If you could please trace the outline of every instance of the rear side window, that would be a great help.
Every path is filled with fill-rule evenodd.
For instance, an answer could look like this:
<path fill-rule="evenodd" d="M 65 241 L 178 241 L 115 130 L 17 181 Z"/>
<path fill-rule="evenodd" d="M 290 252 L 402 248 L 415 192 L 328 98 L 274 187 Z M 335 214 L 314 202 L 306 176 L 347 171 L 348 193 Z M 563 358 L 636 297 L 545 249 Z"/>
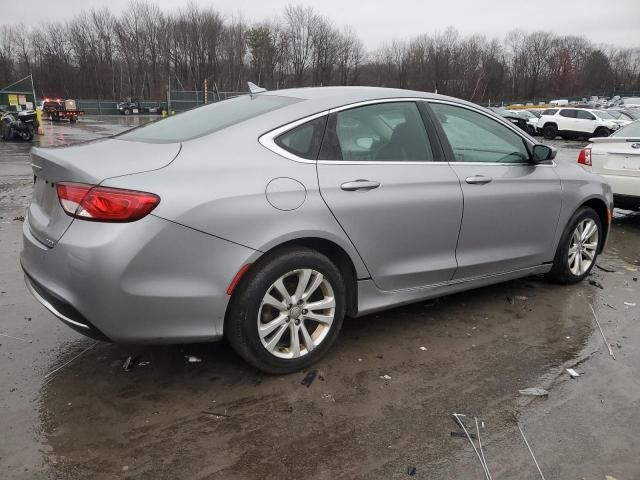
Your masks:
<path fill-rule="evenodd" d="M 274 140 L 276 144 L 285 150 L 301 158 L 312 160 L 316 160 L 320 149 L 327 119 L 326 115 L 303 124 L 281 135 Z"/>
<path fill-rule="evenodd" d="M 419 111 L 414 102 L 389 102 L 358 107 L 331 114 L 319 159 L 328 160 L 363 161 L 371 162 L 380 161 L 433 161 L 433 155 L 429 138 Z"/>
<path fill-rule="evenodd" d="M 590 120 L 595 120 L 595 118 L 590 112 L 582 110 L 578 110 L 577 113 L 577 117 L 575 117 L 579 119 Z"/>
<path fill-rule="evenodd" d="M 564 109 L 560 111 L 560 116 L 568 118 L 576 118 L 576 110 L 568 109 Z"/>
<path fill-rule="evenodd" d="M 302 101 L 301 99 L 274 95 L 244 95 L 235 98 L 196 108 L 172 117 L 160 120 L 122 134 L 118 138 L 122 140 L 155 143 L 173 143 L 186 141 L 212 133 L 265 113 Z"/>
<path fill-rule="evenodd" d="M 559 109 L 547 109 L 542 112 L 542 115 L 555 115 L 558 110 Z"/>

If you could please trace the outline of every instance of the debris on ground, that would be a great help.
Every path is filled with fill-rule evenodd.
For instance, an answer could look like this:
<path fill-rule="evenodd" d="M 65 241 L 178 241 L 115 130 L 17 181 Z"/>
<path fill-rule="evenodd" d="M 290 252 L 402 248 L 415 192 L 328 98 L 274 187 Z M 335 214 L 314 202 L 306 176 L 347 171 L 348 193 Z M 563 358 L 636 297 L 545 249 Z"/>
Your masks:
<path fill-rule="evenodd" d="M 46 379 L 53 375 L 67 366 L 84 354 L 95 347 L 99 342 L 96 340 L 93 344 L 81 351 L 76 355 L 65 363 L 46 374 L 44 377 Z"/>
<path fill-rule="evenodd" d="M 34 342 L 31 340 L 22 338 L 0 333 L 0 337 L 1 336 L 17 340 L 24 341 L 30 343 Z"/>
<path fill-rule="evenodd" d="M 460 438 L 467 438 L 467 434 L 465 432 L 461 431 L 451 431 L 450 434 L 451 437 Z M 468 432 L 470 437 L 473 439 L 477 439 L 477 436 L 474 434 L 476 433 Z"/>
<path fill-rule="evenodd" d="M 308 388 L 309 388 L 316 378 L 318 374 L 318 370 L 312 370 L 307 373 L 301 382 L 302 385 L 307 387 Z"/>
<path fill-rule="evenodd" d="M 492 478 L 485 459 L 480 438 L 480 431 L 478 423 L 477 417 L 474 417 L 475 423 L 475 427 L 477 436 L 478 444 L 478 448 L 473 441 L 471 434 L 464 424 L 461 420 L 461 417 L 466 417 L 466 415 L 454 413 L 452 417 L 455 422 L 463 431 L 465 435 L 468 439 L 474 451 L 482 466 L 483 472 L 487 480 L 492 480 Z M 482 422 L 483 428 L 484 426 L 484 422 Z"/>
<path fill-rule="evenodd" d="M 546 390 L 541 388 L 533 387 L 531 388 L 530 388 L 519 390 L 520 395 L 535 396 L 548 396 L 549 392 Z"/>
<path fill-rule="evenodd" d="M 386 374 L 385 375 L 381 375 L 380 378 L 382 379 L 389 380 L 393 378 L 390 375 Z"/>
<path fill-rule="evenodd" d="M 207 415 L 218 417 L 226 418 L 230 418 L 230 415 L 227 414 L 225 408 L 225 413 L 221 413 L 209 411 L 205 410 L 201 411 L 202 414 Z"/>
<path fill-rule="evenodd" d="M 599 282 L 598 281 L 593 279 L 589 279 L 588 282 L 589 284 L 593 286 L 604 290 L 604 286 Z"/>
<path fill-rule="evenodd" d="M 185 359 L 190 363 L 199 363 L 203 361 L 199 358 L 193 355 L 185 355 Z"/>
<path fill-rule="evenodd" d="M 528 449 L 537 469 L 540 476 L 542 480 L 546 480 L 541 470 L 533 451 L 528 442 L 523 431 L 514 415 L 514 419 L 524 441 L 527 448 Z"/>
<path fill-rule="evenodd" d="M 137 366 L 146 366 L 150 364 L 152 362 L 148 361 L 142 361 L 137 364 Z"/>
<path fill-rule="evenodd" d="M 577 378 L 582 375 L 581 374 L 577 372 L 572 368 L 567 368 L 566 370 L 572 378 Z"/>
<path fill-rule="evenodd" d="M 514 305 L 515 303 L 515 301 L 513 297 L 508 296 L 508 297 L 505 298 L 505 299 L 509 304 Z"/>
<path fill-rule="evenodd" d="M 24 216 L 17 216 L 13 218 L 13 221 L 19 221 L 24 222 L 25 218 Z"/>
<path fill-rule="evenodd" d="M 617 310 L 617 308 L 616 308 L 612 305 L 608 303 L 605 303 L 605 307 L 606 306 L 614 310 Z"/>
<path fill-rule="evenodd" d="M 515 299 L 520 301 L 524 301 L 528 300 L 529 297 L 525 296 L 516 296 Z"/>
<path fill-rule="evenodd" d="M 410 466 L 408 467 L 407 468 L 407 475 L 412 476 L 416 475 L 417 470 L 415 466 Z"/>
<path fill-rule="evenodd" d="M 618 480 L 614 477 L 609 475 L 606 475 L 605 478 L 605 480 Z"/>
<path fill-rule="evenodd" d="M 638 270 L 638 268 L 634 267 L 630 267 L 626 266 L 625 269 L 628 271 L 633 272 L 637 272 Z"/>
<path fill-rule="evenodd" d="M 134 364 L 134 360 L 135 360 L 133 356 L 128 356 L 130 357 L 127 357 L 122 366 L 122 367 L 124 371 L 129 371 L 135 366 Z"/>
<path fill-rule="evenodd" d="M 634 302 L 624 302 L 624 305 L 630 307 L 635 307 L 636 305 L 636 303 Z"/>
<path fill-rule="evenodd" d="M 589 305 L 596 323 L 602 336 L 603 340 L 607 346 L 610 355 L 615 361 L 615 356 L 611 347 L 607 340 L 600 324 L 593 308 L 591 305 Z"/>
<path fill-rule="evenodd" d="M 603 266 L 598 264 L 594 265 L 599 269 L 603 271 L 609 273 L 613 273 L 617 271 L 611 267 L 607 266 Z"/>
<path fill-rule="evenodd" d="M 422 346 L 421 346 L 418 348 L 422 351 L 426 351 L 427 349 L 426 347 Z"/>

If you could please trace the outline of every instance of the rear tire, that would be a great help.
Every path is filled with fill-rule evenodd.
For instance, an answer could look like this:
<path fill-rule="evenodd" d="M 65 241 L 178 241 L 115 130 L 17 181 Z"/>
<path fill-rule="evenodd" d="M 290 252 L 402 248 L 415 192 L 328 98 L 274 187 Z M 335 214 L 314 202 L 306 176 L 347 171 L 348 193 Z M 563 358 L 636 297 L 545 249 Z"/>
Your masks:
<path fill-rule="evenodd" d="M 603 127 L 599 128 L 595 131 L 595 136 L 598 137 L 608 137 L 611 133 L 612 132 L 608 129 Z"/>
<path fill-rule="evenodd" d="M 346 308 L 346 291 L 343 278 L 338 268 L 322 253 L 303 247 L 293 247 L 268 253 L 254 264 L 238 285 L 230 303 L 225 321 L 225 336 L 232 347 L 241 357 L 256 368 L 270 374 L 281 374 L 294 372 L 312 365 L 325 355 L 337 338 L 343 322 Z M 284 287 L 289 299 L 280 293 Z M 322 320 L 316 322 L 312 317 Z"/>
<path fill-rule="evenodd" d="M 581 207 L 574 215 L 566 226 L 559 243 L 554 260 L 552 269 L 549 274 L 549 278 L 558 283 L 565 284 L 575 284 L 587 277 L 596 263 L 603 237 L 602 223 L 596 211 L 590 207 Z M 581 239 L 581 232 L 588 233 L 586 226 L 595 227 L 595 232 Z"/>
<path fill-rule="evenodd" d="M 545 125 L 543 129 L 543 135 L 545 139 L 552 140 L 556 138 L 557 134 L 557 128 L 553 125 Z"/>

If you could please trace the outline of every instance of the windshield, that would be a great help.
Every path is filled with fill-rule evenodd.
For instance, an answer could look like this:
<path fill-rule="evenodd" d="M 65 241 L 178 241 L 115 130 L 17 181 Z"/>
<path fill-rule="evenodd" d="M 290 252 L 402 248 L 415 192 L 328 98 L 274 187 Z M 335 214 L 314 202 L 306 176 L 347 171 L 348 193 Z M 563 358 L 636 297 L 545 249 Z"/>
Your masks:
<path fill-rule="evenodd" d="M 636 121 L 621 128 L 612 134 L 611 137 L 637 138 L 640 139 L 640 121 Z"/>
<path fill-rule="evenodd" d="M 225 128 L 257 116 L 302 101 L 297 98 L 272 95 L 244 95 L 197 108 L 135 129 L 118 136 L 122 140 L 155 143 L 176 143 L 196 138 Z"/>
<path fill-rule="evenodd" d="M 613 116 L 606 112 L 602 111 L 592 111 L 593 114 L 600 118 L 604 120 L 615 120 L 615 118 Z"/>

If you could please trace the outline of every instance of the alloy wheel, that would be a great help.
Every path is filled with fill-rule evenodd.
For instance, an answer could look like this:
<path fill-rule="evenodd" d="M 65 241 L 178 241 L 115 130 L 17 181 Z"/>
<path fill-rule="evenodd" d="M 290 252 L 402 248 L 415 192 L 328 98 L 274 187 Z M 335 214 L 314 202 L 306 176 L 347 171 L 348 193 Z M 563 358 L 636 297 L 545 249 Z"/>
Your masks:
<path fill-rule="evenodd" d="M 569 268 L 572 274 L 578 277 L 584 275 L 591 267 L 596 258 L 599 236 L 598 227 L 594 220 L 589 218 L 581 221 L 577 224 L 572 236 L 568 254 L 568 262 Z"/>
<path fill-rule="evenodd" d="M 333 289 L 328 279 L 319 272 L 312 269 L 298 269 L 289 272 L 277 279 L 266 292 L 259 309 L 257 323 L 259 337 L 264 348 L 271 354 L 279 358 L 288 359 L 298 358 L 309 354 L 327 338 L 334 320 L 336 303 Z"/>

